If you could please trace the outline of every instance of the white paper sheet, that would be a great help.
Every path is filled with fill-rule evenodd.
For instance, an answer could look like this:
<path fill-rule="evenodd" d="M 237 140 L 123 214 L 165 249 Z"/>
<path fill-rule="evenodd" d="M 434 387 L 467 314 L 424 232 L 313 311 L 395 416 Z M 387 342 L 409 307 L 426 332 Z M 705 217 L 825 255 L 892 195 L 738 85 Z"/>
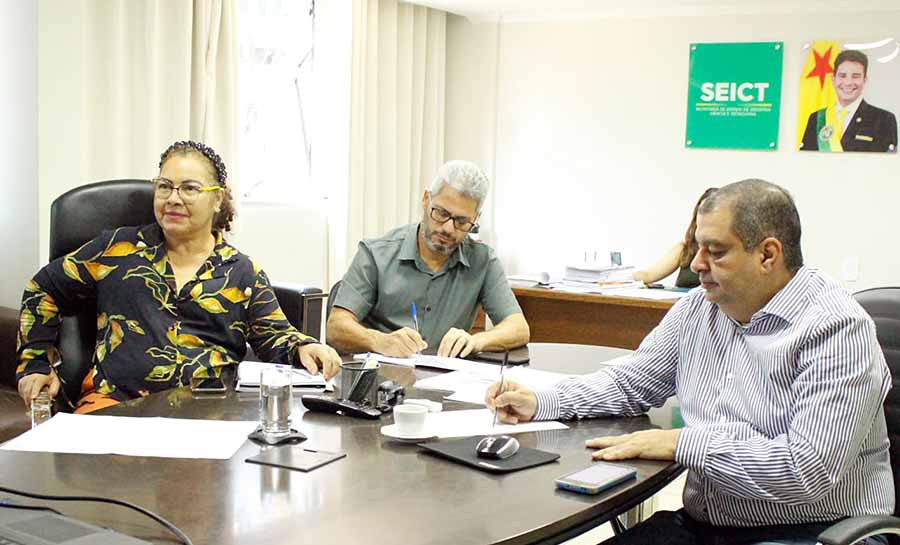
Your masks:
<path fill-rule="evenodd" d="M 457 371 L 417 381 L 416 388 L 454 391 L 452 395 L 446 397 L 448 400 L 482 404 L 488 387 L 499 380 L 499 369 L 495 366 L 487 372 L 477 371 Z M 560 381 L 576 375 L 570 375 L 521 367 L 506 368 L 505 378 L 512 379 L 532 389 L 542 389 L 549 388 Z"/>
<path fill-rule="evenodd" d="M 247 360 L 241 362 L 238 368 L 238 384 L 236 388 L 239 392 L 242 389 L 255 389 L 259 387 L 260 373 L 266 368 L 274 366 L 282 368 L 286 370 L 291 369 L 292 382 L 294 387 L 307 387 L 322 388 L 326 391 L 330 392 L 334 390 L 334 379 L 326 381 L 321 373 L 314 375 L 303 369 L 286 365 L 267 363 Z"/>
<path fill-rule="evenodd" d="M 688 294 L 686 292 L 678 292 L 659 289 L 625 288 L 613 291 L 605 292 L 608 295 L 646 299 L 655 300 L 676 300 Z"/>
<path fill-rule="evenodd" d="M 116 454 L 133 456 L 204 459 L 229 459 L 242 446 L 247 437 L 257 426 L 258 422 L 181 419 L 154 417 L 149 418 L 71 414 L 59 413 L 48 421 L 5 443 L 0 450 L 93 454 Z"/>
<path fill-rule="evenodd" d="M 499 365 L 495 364 L 479 362 L 459 358 L 435 356 L 436 355 L 417 355 L 407 358 L 390 357 L 375 353 L 363 353 L 354 355 L 354 359 L 363 360 L 369 357 L 373 357 L 382 363 L 392 364 L 407 367 L 426 367 L 454 371 L 492 372 L 499 373 Z"/>
<path fill-rule="evenodd" d="M 426 434 L 437 436 L 441 438 L 462 437 L 497 434 L 512 434 L 543 430 L 568 429 L 567 425 L 554 421 L 531 422 L 512 425 L 499 423 L 493 427 L 494 416 L 492 412 L 486 409 L 451 411 L 426 414 Z"/>

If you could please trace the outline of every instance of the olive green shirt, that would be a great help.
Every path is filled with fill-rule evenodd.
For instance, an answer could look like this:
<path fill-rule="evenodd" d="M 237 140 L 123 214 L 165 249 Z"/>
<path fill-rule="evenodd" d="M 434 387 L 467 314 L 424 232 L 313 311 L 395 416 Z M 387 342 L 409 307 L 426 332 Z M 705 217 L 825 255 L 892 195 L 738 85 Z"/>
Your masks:
<path fill-rule="evenodd" d="M 334 304 L 353 313 L 365 327 L 387 333 L 406 327 L 416 328 L 411 313 L 412 304 L 416 303 L 419 332 L 431 349 L 437 349 L 445 333 L 453 327 L 468 331 L 473 324 L 479 302 L 493 323 L 498 323 L 510 315 L 522 312 L 508 283 L 502 265 L 491 248 L 485 244 L 466 238 L 436 273 L 432 272 L 419 255 L 417 241 L 419 224 L 410 224 L 390 231 L 382 237 L 360 241 L 357 253 L 341 283 Z"/>

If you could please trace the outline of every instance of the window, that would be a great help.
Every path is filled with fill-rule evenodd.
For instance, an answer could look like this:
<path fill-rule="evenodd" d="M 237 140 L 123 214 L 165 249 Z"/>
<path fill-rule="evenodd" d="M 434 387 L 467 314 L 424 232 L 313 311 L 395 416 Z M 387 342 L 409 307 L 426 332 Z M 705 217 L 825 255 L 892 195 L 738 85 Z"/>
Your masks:
<path fill-rule="evenodd" d="M 238 128 L 236 186 L 240 200 L 247 202 L 290 204 L 322 196 L 322 192 L 313 186 L 310 176 L 312 156 L 312 143 L 310 139 L 310 105 L 312 100 L 314 0 L 238 0 Z"/>

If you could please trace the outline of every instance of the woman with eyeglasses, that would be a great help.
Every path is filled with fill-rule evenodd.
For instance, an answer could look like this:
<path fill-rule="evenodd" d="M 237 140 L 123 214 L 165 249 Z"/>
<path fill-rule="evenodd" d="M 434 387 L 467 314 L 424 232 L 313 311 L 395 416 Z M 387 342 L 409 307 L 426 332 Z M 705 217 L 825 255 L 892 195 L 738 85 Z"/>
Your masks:
<path fill-rule="evenodd" d="M 691 221 L 685 233 L 683 240 L 671 248 L 657 263 L 645 270 L 635 272 L 633 276 L 634 280 L 641 281 L 648 285 L 665 278 L 677 270 L 678 275 L 674 286 L 684 288 L 692 288 L 700 285 L 699 276 L 690 269 L 690 265 L 696 255 L 698 248 L 695 238 L 697 211 L 702 201 L 718 189 L 713 187 L 706 190 L 696 202 Z"/>
<path fill-rule="evenodd" d="M 256 263 L 227 243 L 222 234 L 229 230 L 235 212 L 224 163 L 210 147 L 196 141 L 176 142 L 161 154 L 158 177 L 151 181 L 154 188 L 153 207 L 156 223 L 107 231 L 75 251 L 48 264 L 26 285 L 20 316 L 17 377 L 19 393 L 27 405 L 44 389 L 54 398 L 62 385 L 53 367 L 61 362 L 55 344 L 61 313 L 76 311 L 83 300 L 97 300 L 97 335 L 92 367 L 82 383 L 80 400 L 71 400 L 76 412 L 89 412 L 123 401 L 209 377 L 219 377 L 223 369 L 241 362 L 248 342 L 259 357 L 267 361 L 298 364 L 315 374 L 320 368 L 329 379 L 341 363 L 336 351 L 295 330 L 281 310 L 267 277 Z"/>

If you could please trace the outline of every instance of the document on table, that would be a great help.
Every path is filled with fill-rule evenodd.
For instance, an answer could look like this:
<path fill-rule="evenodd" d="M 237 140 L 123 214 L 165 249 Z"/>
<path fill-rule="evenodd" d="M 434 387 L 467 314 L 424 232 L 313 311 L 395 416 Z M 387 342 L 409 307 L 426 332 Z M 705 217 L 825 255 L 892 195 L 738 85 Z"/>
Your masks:
<path fill-rule="evenodd" d="M 450 411 L 426 414 L 425 433 L 441 438 L 464 437 L 480 435 L 509 434 L 546 430 L 568 429 L 568 425 L 555 421 L 528 422 L 513 425 L 509 424 L 501 424 L 493 425 L 494 419 L 493 413 L 486 409 Z"/>
<path fill-rule="evenodd" d="M 3 444 L 0 450 L 90 454 L 117 454 L 130 456 L 202 459 L 228 459 L 247 441 L 247 435 L 257 428 L 258 423 L 254 421 L 230 421 L 183 419 L 155 417 L 134 417 L 85 415 L 58 413 L 48 421 Z"/>
<path fill-rule="evenodd" d="M 454 371 L 466 371 L 499 373 L 499 365 L 495 364 L 478 362 L 460 358 L 436 356 L 419 354 L 408 358 L 391 357 L 375 353 L 362 353 L 354 355 L 354 359 L 364 360 L 371 356 L 381 363 L 392 364 L 411 368 L 416 367 L 426 367 Z"/>
<path fill-rule="evenodd" d="M 241 362 L 238 367 L 238 382 L 236 390 L 240 391 L 243 389 L 255 389 L 259 387 L 260 377 L 262 370 L 273 367 L 277 367 L 291 371 L 292 383 L 294 387 L 305 387 L 322 388 L 326 391 L 330 392 L 334 390 L 334 379 L 326 381 L 321 373 L 314 375 L 303 369 L 282 364 L 276 364 L 245 360 Z"/>
<path fill-rule="evenodd" d="M 415 387 L 425 389 L 447 390 L 455 393 L 445 398 L 449 400 L 482 404 L 488 387 L 499 379 L 499 370 L 496 365 L 488 370 L 464 371 L 457 371 L 424 379 L 416 382 Z M 521 367 L 506 368 L 506 376 L 532 389 L 542 389 L 549 388 L 562 380 L 576 376 Z"/>
<path fill-rule="evenodd" d="M 609 292 L 606 294 L 616 296 L 637 298 L 655 300 L 675 300 L 679 299 L 687 294 L 687 292 L 678 292 L 659 289 L 641 289 L 630 288 L 626 289 L 621 289 Z"/>

